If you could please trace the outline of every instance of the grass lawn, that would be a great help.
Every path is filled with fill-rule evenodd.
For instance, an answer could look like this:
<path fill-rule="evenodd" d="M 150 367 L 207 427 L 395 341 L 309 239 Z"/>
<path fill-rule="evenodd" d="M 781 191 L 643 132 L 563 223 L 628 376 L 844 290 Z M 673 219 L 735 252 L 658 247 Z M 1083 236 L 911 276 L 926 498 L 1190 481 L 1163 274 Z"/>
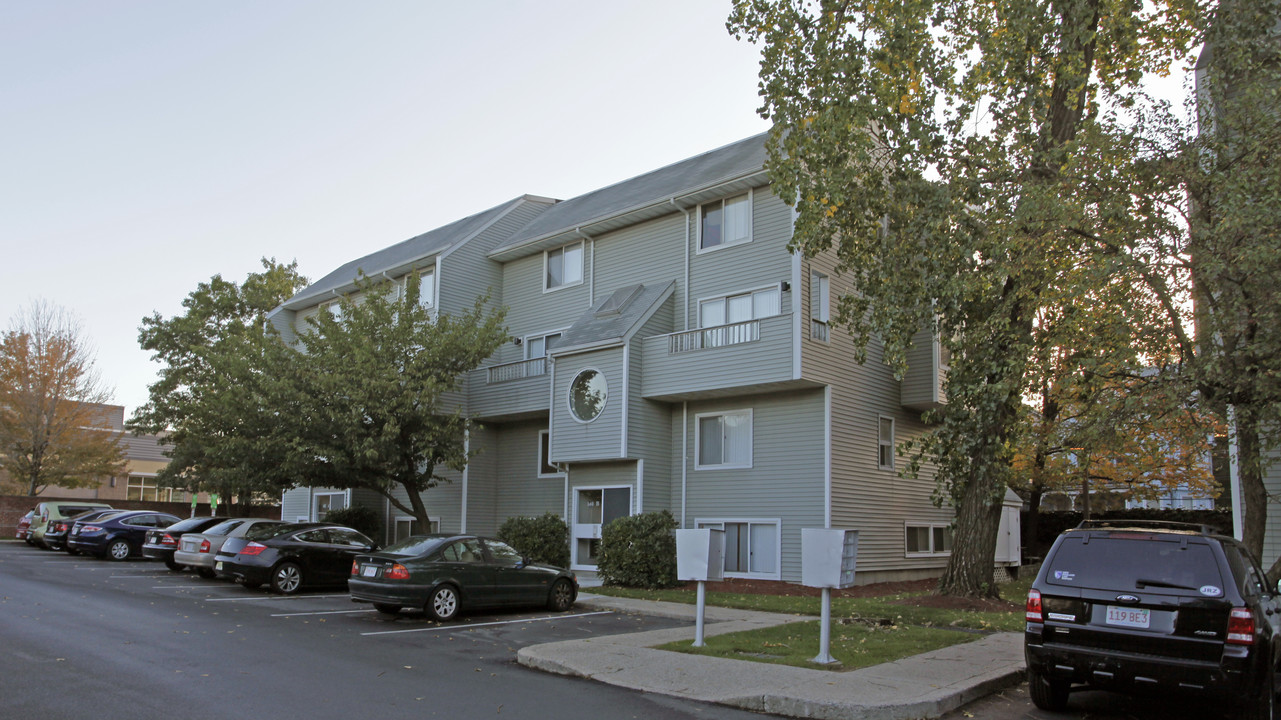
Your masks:
<path fill-rule="evenodd" d="M 937 598 L 927 593 L 896 593 L 871 597 L 833 597 L 830 653 L 841 663 L 832 669 L 850 670 L 891 661 L 959 643 L 975 640 L 990 632 L 1023 630 L 1024 624 L 1022 605 L 1031 581 L 1030 577 L 1000 586 L 1001 596 L 1016 606 L 987 611 L 961 607 L 937 607 Z M 689 641 L 671 642 L 660 649 L 747 660 L 815 668 L 826 667 L 810 662 L 818 653 L 820 627 L 817 620 L 740 633 L 708 637 L 704 648 L 694 648 Z M 707 605 L 802 615 L 819 615 L 822 607 L 818 597 L 707 592 Z M 609 587 L 590 590 L 607 595 L 693 604 L 697 600 L 695 590 L 643 590 Z"/>

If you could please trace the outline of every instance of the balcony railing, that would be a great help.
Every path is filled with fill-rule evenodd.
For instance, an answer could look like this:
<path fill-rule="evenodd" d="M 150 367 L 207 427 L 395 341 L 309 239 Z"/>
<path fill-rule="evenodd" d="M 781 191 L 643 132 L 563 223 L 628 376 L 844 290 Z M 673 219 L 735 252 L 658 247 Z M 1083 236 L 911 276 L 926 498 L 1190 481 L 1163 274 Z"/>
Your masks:
<path fill-rule="evenodd" d="M 531 359 L 492 366 L 488 368 L 487 384 L 495 384 L 544 375 L 547 373 L 545 357 Z"/>
<path fill-rule="evenodd" d="M 684 332 L 669 335 L 669 353 L 681 353 L 700 349 L 732 345 L 758 341 L 760 337 L 760 320 L 753 320 L 743 322 Z"/>

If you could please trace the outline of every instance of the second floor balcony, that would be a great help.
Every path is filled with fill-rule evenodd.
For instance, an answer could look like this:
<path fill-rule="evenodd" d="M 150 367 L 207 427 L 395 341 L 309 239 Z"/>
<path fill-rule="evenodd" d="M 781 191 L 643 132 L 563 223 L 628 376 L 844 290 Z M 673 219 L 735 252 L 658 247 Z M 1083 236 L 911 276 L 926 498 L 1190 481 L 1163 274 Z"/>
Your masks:
<path fill-rule="evenodd" d="M 793 315 L 789 313 L 743 322 L 649 337 L 642 341 L 644 377 L 641 382 L 643 397 L 655 399 L 676 400 L 729 394 L 772 386 L 780 387 L 793 381 L 794 364 L 793 347 Z"/>
<path fill-rule="evenodd" d="M 536 358 L 495 365 L 471 371 L 469 382 L 469 410 L 475 417 L 513 417 L 530 416 L 544 413 L 548 410 L 550 389 L 549 364 L 546 358 Z"/>

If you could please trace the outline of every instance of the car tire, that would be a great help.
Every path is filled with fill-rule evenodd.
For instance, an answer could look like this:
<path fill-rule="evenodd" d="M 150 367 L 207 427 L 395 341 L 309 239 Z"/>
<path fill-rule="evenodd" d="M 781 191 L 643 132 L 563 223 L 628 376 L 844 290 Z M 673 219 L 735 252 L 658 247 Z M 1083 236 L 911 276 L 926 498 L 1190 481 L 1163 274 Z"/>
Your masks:
<path fill-rule="evenodd" d="M 197 568 L 197 573 L 201 578 L 208 579 L 212 579 L 216 578 L 217 574 L 213 569 L 209 568 Z"/>
<path fill-rule="evenodd" d="M 1051 679 L 1040 672 L 1029 668 L 1028 673 L 1029 694 L 1035 706 L 1040 709 L 1052 712 L 1062 712 L 1066 707 L 1070 690 L 1070 682 L 1063 680 Z"/>
<path fill-rule="evenodd" d="M 302 569 L 294 562 L 284 562 L 274 568 L 271 576 L 270 587 L 273 592 L 285 595 L 296 594 L 303 585 L 303 576 Z"/>
<path fill-rule="evenodd" d="M 67 553 L 72 556 L 77 556 L 81 554 L 79 550 L 73 549 L 69 547 L 65 549 Z"/>
<path fill-rule="evenodd" d="M 262 584 L 261 582 L 251 581 L 242 581 L 240 584 L 244 587 L 251 590 L 260 588 Z"/>
<path fill-rule="evenodd" d="M 380 603 L 374 603 L 373 607 L 381 614 L 392 615 L 397 615 L 401 609 L 399 605 Z"/>
<path fill-rule="evenodd" d="M 549 593 L 547 605 L 548 609 L 555 612 L 564 612 L 570 609 L 576 600 L 576 593 L 572 583 L 568 580 L 561 578 L 554 582 Z"/>
<path fill-rule="evenodd" d="M 460 608 L 460 598 L 457 590 L 451 585 L 441 585 L 432 591 L 425 606 L 425 610 L 430 617 L 437 621 L 447 621 L 456 617 Z"/>
<path fill-rule="evenodd" d="M 122 561 L 128 558 L 132 551 L 128 542 L 122 539 L 118 539 L 110 542 L 107 547 L 104 557 L 111 560 L 118 561 Z"/>
<path fill-rule="evenodd" d="M 183 570 L 184 566 L 178 563 L 171 559 L 167 559 L 163 561 L 165 565 L 170 571 L 176 572 L 180 572 Z"/>

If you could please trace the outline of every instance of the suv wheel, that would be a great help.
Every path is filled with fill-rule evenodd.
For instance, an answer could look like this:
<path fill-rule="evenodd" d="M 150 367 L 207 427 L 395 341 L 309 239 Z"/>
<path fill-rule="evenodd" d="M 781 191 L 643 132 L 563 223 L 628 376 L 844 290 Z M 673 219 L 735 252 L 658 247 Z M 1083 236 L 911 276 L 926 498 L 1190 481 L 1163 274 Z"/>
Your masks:
<path fill-rule="evenodd" d="M 1243 708 L 1242 719 L 1247 720 L 1273 720 L 1275 709 L 1274 676 L 1274 670 L 1268 670 L 1262 679 L 1259 697 L 1247 702 Z"/>
<path fill-rule="evenodd" d="M 1062 712 L 1066 707 L 1070 690 L 1068 681 L 1051 679 L 1038 671 L 1029 668 L 1028 672 L 1029 692 L 1033 703 L 1040 709 L 1052 712 Z"/>

